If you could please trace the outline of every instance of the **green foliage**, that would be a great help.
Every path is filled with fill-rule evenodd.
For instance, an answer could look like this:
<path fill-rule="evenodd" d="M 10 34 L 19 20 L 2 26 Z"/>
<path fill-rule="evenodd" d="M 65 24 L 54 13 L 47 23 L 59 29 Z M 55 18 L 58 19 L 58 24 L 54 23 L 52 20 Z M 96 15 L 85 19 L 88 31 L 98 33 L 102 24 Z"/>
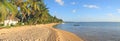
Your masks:
<path fill-rule="evenodd" d="M 17 13 L 17 11 L 18 11 L 16 6 L 11 3 L 7 0 L 0 0 L 0 14 L 3 16 L 0 17 L 2 22 L 3 21 L 7 18 L 7 15 L 11 13 L 12 14 L 10 18 L 13 19 Z"/>
<path fill-rule="evenodd" d="M 19 23 L 23 23 L 31 25 L 34 24 L 40 24 L 51 23 L 55 23 L 62 22 L 62 20 L 57 18 L 55 15 L 54 17 L 49 14 L 49 11 L 47 7 L 46 9 L 46 6 L 43 1 L 44 0 L 8 0 L 10 1 L 6 0 L 0 0 L 0 20 L 4 21 L 6 19 L 10 13 L 12 14 L 11 17 L 11 19 L 14 19 L 16 16 L 19 20 L 20 19 Z M 18 10 L 18 6 L 19 8 L 21 10 Z"/>

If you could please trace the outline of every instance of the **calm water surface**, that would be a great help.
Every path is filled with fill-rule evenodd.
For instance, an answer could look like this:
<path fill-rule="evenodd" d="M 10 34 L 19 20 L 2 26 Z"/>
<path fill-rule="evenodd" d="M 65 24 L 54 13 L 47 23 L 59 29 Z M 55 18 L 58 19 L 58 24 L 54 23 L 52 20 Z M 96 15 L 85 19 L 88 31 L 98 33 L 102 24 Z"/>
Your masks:
<path fill-rule="evenodd" d="M 65 24 L 61 24 L 56 26 L 59 30 L 60 29 L 71 32 L 82 38 L 86 41 L 120 41 L 120 22 L 66 22 Z"/>

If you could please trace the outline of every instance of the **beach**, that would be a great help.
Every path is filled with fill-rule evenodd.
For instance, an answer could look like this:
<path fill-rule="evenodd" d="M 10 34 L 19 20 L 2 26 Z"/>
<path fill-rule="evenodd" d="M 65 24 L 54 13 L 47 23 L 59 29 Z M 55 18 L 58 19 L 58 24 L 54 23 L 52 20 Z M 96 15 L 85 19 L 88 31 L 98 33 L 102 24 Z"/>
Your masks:
<path fill-rule="evenodd" d="M 57 29 L 53 28 L 54 25 L 56 25 L 56 23 L 50 23 L 52 24 L 47 24 L 33 25 L 28 25 L 24 26 L 14 27 L 8 28 L 0 29 L 0 41 L 84 41 L 82 39 L 73 34 L 72 33 Z"/>

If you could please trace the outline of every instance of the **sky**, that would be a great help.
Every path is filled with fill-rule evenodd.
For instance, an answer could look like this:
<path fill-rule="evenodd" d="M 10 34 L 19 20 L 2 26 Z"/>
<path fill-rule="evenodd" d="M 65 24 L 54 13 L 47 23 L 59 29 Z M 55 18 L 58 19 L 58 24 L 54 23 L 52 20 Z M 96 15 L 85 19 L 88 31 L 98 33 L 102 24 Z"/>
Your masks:
<path fill-rule="evenodd" d="M 65 21 L 80 22 L 120 22 L 120 7 L 119 3 L 120 5 L 120 0 L 44 0 L 44 1 L 46 5 L 48 9 L 49 7 L 49 12 L 52 16 L 56 16 L 56 17 L 64 20 Z"/>

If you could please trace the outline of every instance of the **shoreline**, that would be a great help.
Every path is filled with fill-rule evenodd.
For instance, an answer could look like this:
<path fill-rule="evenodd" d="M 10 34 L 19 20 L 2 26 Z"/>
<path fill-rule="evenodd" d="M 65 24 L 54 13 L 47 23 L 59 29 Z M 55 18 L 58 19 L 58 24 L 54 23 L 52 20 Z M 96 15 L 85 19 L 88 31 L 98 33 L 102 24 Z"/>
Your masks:
<path fill-rule="evenodd" d="M 51 24 L 46 24 L 32 25 L 27 26 L 29 25 L 17 27 L 15 27 L 7 29 L 1 29 L 0 32 L 0 40 L 12 40 L 10 41 L 14 40 L 21 41 L 21 40 L 30 41 L 83 41 L 83 40 L 75 35 L 75 34 L 65 31 L 54 28 L 53 26 L 57 25 L 59 23 L 49 23 Z"/>

